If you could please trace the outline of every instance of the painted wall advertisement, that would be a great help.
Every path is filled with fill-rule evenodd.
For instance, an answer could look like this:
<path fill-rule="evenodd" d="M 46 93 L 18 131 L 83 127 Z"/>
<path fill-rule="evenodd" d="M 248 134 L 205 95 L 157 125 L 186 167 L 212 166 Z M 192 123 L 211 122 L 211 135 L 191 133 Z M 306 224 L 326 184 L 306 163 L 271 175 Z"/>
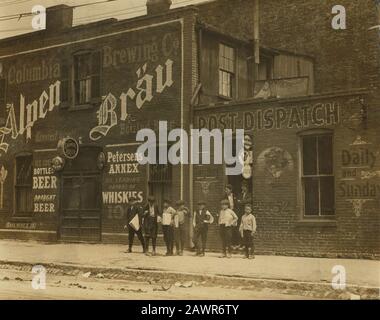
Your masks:
<path fill-rule="evenodd" d="M 33 165 L 32 169 L 33 171 L 32 178 L 33 200 L 33 213 L 36 215 L 53 215 L 58 212 L 58 208 L 59 180 L 53 169 L 52 165 L 51 158 L 45 156 L 48 155 L 44 153 L 44 157 L 39 158 L 35 154 L 33 161 Z M 49 154 L 53 158 L 54 152 L 50 152 Z"/>
<path fill-rule="evenodd" d="M 102 198 L 104 211 L 107 218 L 112 219 L 120 219 L 124 217 L 125 211 L 130 197 L 135 197 L 140 204 L 146 201 L 146 194 L 147 166 L 141 165 L 138 162 L 140 155 L 136 152 L 138 145 L 120 146 L 114 145 L 116 146 L 109 146 L 105 151 L 107 165 L 104 169 L 103 178 L 103 185 Z"/>
<path fill-rule="evenodd" d="M 363 213 L 367 213 L 373 211 L 375 212 L 379 210 L 380 192 L 380 150 L 378 146 L 367 139 L 357 136 L 355 140 L 345 148 L 341 150 L 340 156 L 341 166 L 341 171 L 339 174 L 337 190 L 338 196 L 351 204 L 356 217 L 360 217 Z"/>

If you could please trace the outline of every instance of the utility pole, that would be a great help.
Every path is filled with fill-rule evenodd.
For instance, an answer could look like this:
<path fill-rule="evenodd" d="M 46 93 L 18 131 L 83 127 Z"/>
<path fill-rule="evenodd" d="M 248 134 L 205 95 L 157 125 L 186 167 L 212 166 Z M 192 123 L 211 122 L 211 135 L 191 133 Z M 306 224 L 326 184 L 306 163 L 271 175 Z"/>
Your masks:
<path fill-rule="evenodd" d="M 259 26 L 260 22 L 259 13 L 259 0 L 253 0 L 253 26 L 254 38 L 253 36 L 254 44 L 254 80 L 255 82 L 258 78 L 258 68 L 260 61 L 260 36 L 259 32 L 260 32 Z"/>

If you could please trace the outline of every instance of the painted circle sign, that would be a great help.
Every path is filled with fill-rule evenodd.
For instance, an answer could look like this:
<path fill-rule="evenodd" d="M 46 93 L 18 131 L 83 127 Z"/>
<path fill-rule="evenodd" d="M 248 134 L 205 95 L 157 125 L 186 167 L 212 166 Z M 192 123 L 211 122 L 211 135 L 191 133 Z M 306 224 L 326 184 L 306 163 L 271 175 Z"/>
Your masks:
<path fill-rule="evenodd" d="M 58 144 L 58 148 L 61 153 L 65 158 L 70 159 L 75 159 L 77 156 L 79 152 L 79 146 L 78 142 L 74 139 L 70 137 L 69 137 L 62 139 Z"/>

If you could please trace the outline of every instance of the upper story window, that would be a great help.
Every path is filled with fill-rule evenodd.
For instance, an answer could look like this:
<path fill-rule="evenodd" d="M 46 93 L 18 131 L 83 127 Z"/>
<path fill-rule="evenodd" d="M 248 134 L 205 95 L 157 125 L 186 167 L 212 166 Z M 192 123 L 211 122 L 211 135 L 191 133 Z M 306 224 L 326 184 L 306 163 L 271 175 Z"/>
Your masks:
<path fill-rule="evenodd" d="M 74 55 L 74 105 L 85 105 L 93 103 L 96 99 L 100 97 L 100 78 L 101 62 L 100 53 L 96 51 L 97 52 L 86 52 Z"/>
<path fill-rule="evenodd" d="M 334 181 L 333 158 L 333 137 L 331 133 L 314 134 L 301 136 L 302 142 L 302 175 L 303 201 L 303 208 L 304 216 L 310 218 L 328 216 L 334 215 L 335 209 L 335 192 Z"/>
<path fill-rule="evenodd" d="M 235 49 L 223 44 L 219 44 L 219 95 L 226 97 L 232 98 L 234 89 L 233 87 L 235 78 Z"/>
<path fill-rule="evenodd" d="M 31 216 L 33 212 L 32 175 L 32 162 L 33 158 L 32 155 L 25 155 L 16 157 L 16 167 L 15 190 L 15 196 L 16 208 L 15 213 L 17 216 L 26 217 Z"/>
<path fill-rule="evenodd" d="M 6 81 L 4 78 L 0 78 L 0 125 L 5 125 L 6 113 Z"/>

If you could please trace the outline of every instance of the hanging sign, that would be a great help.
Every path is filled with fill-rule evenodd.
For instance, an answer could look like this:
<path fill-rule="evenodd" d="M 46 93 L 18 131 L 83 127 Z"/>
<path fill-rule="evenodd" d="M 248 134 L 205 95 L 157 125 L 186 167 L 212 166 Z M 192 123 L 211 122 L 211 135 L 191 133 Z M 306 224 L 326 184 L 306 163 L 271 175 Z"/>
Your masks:
<path fill-rule="evenodd" d="M 58 144 L 58 149 L 61 154 L 66 158 L 71 160 L 76 158 L 79 152 L 79 144 L 74 138 L 68 137 L 60 140 Z"/>

